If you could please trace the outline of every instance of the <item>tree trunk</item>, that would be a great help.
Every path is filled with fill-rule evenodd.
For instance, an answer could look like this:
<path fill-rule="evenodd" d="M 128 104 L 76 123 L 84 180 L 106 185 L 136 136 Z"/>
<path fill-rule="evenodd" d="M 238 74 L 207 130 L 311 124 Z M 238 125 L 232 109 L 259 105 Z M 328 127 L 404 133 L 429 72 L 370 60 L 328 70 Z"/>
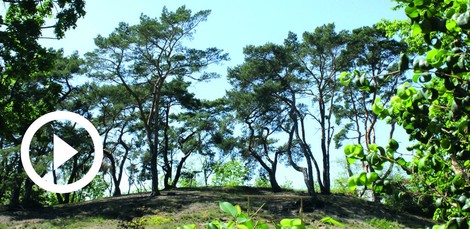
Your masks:
<path fill-rule="evenodd" d="M 121 192 L 119 186 L 120 181 L 118 179 L 117 174 L 116 163 L 114 157 L 111 153 L 107 152 L 105 152 L 105 156 L 111 161 L 111 174 L 113 181 L 114 187 L 115 187 L 114 191 L 113 196 L 120 196 L 121 194 Z"/>
<path fill-rule="evenodd" d="M 174 179 L 171 187 L 175 189 L 178 182 L 181 175 L 181 171 L 185 162 L 187 159 L 191 154 L 191 152 L 187 153 L 186 153 L 181 159 L 177 166 L 175 177 Z"/>
<path fill-rule="evenodd" d="M 172 182 L 171 183 L 171 178 L 172 174 L 171 169 L 166 166 L 168 165 L 163 165 L 167 168 L 165 169 L 164 170 L 164 190 L 168 190 L 172 188 L 173 186 L 174 181 Z"/>
<path fill-rule="evenodd" d="M 23 206 L 27 206 L 32 204 L 31 201 L 32 201 L 31 198 L 33 183 L 30 179 L 26 179 L 25 182 L 25 193 L 23 198 L 22 203 Z"/>
<path fill-rule="evenodd" d="M 326 149 L 325 143 L 325 139 L 322 138 L 322 142 L 323 160 L 323 185 L 321 188 L 321 193 L 324 194 L 329 194 L 331 193 L 330 186 L 330 163 L 328 149 Z"/>
<path fill-rule="evenodd" d="M 19 206 L 20 202 L 21 188 L 23 181 L 23 180 L 21 177 L 21 175 L 23 168 L 21 159 L 19 159 L 18 162 L 16 174 L 16 180 L 14 183 L 14 185 L 12 193 L 10 197 L 10 207 L 15 208 Z"/>
<path fill-rule="evenodd" d="M 270 182 L 272 191 L 276 193 L 282 191 L 282 189 L 278 183 L 275 176 L 275 170 L 273 171 L 268 171 L 269 180 Z"/>
<path fill-rule="evenodd" d="M 152 191 L 150 195 L 151 196 L 159 196 L 160 194 L 158 181 L 157 162 L 157 157 L 156 146 L 155 144 L 151 153 L 151 166 L 152 184 Z"/>
<path fill-rule="evenodd" d="M 119 187 L 119 183 L 120 183 L 116 176 L 113 174 L 114 189 L 113 196 L 121 196 L 121 188 Z"/>
<path fill-rule="evenodd" d="M 305 167 L 302 172 L 304 177 L 304 182 L 306 185 L 308 193 L 311 196 L 316 196 L 315 189 L 314 191 L 313 181 L 311 176 Z"/>
<path fill-rule="evenodd" d="M 165 126 L 163 132 L 164 143 L 163 144 L 163 152 L 162 150 L 163 155 L 164 165 L 163 164 L 164 178 L 164 189 L 166 190 L 170 189 L 174 187 L 175 186 L 171 184 L 172 172 L 172 167 L 171 163 L 172 163 L 168 156 L 169 154 L 169 138 L 168 134 L 169 126 L 169 120 L 170 106 L 166 106 L 165 109 Z"/>
<path fill-rule="evenodd" d="M 19 206 L 20 202 L 21 186 L 21 180 L 23 179 L 17 179 L 16 183 L 15 181 L 15 187 L 14 185 L 13 190 L 10 198 L 10 202 L 9 204 L 11 208 L 15 208 Z"/>
<path fill-rule="evenodd" d="M 151 164 L 152 186 L 152 191 L 150 195 L 151 196 L 158 196 L 160 195 L 158 178 L 158 170 L 157 163 L 159 147 L 158 141 L 159 142 L 158 136 L 159 132 L 159 112 L 160 92 L 160 88 L 157 86 L 155 86 L 156 91 L 154 103 L 153 118 L 154 118 L 153 135 L 153 144 L 148 144 L 151 148 Z M 148 143 L 151 143 L 150 139 Z"/>

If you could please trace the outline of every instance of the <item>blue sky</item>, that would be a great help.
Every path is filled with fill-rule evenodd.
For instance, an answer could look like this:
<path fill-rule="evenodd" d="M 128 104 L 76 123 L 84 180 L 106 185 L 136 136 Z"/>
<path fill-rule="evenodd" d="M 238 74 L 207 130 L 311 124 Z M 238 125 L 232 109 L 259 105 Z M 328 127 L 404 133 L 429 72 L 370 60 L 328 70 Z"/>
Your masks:
<path fill-rule="evenodd" d="M 294 0 L 290 1 L 282 0 L 233 0 L 229 1 L 223 0 L 128 0 L 89 0 L 86 4 L 87 15 L 79 20 L 77 28 L 66 33 L 66 37 L 61 40 L 41 40 L 44 45 L 56 48 L 63 48 L 68 55 L 76 50 L 82 55 L 87 52 L 91 51 L 95 48 L 93 40 L 98 34 L 105 36 L 112 32 L 119 22 L 126 22 L 130 24 L 135 24 L 139 22 L 139 17 L 142 13 L 152 17 L 159 17 L 164 6 L 172 11 L 183 5 L 195 12 L 209 8 L 212 12 L 207 21 L 200 24 L 197 29 L 194 39 L 188 42 L 188 46 L 195 48 L 217 47 L 229 53 L 231 60 L 218 66 L 211 67 L 209 70 L 218 72 L 223 77 L 208 83 L 201 83 L 193 86 L 192 90 L 199 98 L 213 99 L 224 95 L 229 86 L 225 79 L 226 69 L 243 63 L 243 48 L 247 45 L 261 45 L 269 42 L 282 43 L 290 30 L 300 35 L 305 31 L 312 31 L 317 27 L 327 23 L 335 23 L 337 30 L 351 30 L 363 26 L 369 26 L 383 19 L 406 19 L 404 12 L 390 10 L 395 4 L 389 0 L 331 0 L 327 1 L 309 0 Z M 291 173 L 283 168 L 277 174 L 283 184 L 287 174 Z M 335 152 L 332 160 L 333 164 L 336 157 L 342 157 L 342 149 Z M 300 179 L 292 181 L 295 187 L 303 187 L 302 181 Z"/>
<path fill-rule="evenodd" d="M 200 24 L 193 40 L 187 44 L 192 47 L 204 49 L 208 47 L 217 47 L 229 53 L 231 60 L 211 69 L 218 72 L 224 77 L 227 68 L 242 63 L 243 59 L 242 49 L 247 45 L 261 45 L 268 42 L 282 43 L 290 30 L 300 35 L 305 31 L 312 31 L 317 27 L 327 23 L 335 23 L 338 30 L 344 29 L 349 30 L 363 26 L 374 24 L 382 19 L 406 19 L 405 14 L 401 11 L 390 10 L 395 4 L 389 0 L 355 0 L 351 1 L 339 0 L 320 1 L 316 0 L 295 0 L 291 1 L 279 0 L 268 1 L 264 0 L 230 0 L 133 0 L 132 4 L 127 0 L 116 0 L 112 1 L 102 0 L 86 1 L 86 16 L 79 20 L 77 28 L 66 33 L 66 37 L 61 40 L 42 40 L 43 45 L 64 49 L 67 55 L 76 50 L 81 54 L 91 51 L 95 48 L 93 40 L 98 34 L 106 36 L 116 28 L 119 22 L 126 22 L 130 24 L 135 24 L 139 22 L 139 17 L 142 13 L 152 17 L 159 17 L 164 5 L 171 11 L 183 5 L 195 12 L 209 8 L 212 12 L 207 21 Z M 196 85 L 193 89 L 199 97 L 208 99 L 223 96 L 228 85 L 223 78 L 208 85 Z M 211 90 L 198 90 L 199 87 L 211 87 Z"/>

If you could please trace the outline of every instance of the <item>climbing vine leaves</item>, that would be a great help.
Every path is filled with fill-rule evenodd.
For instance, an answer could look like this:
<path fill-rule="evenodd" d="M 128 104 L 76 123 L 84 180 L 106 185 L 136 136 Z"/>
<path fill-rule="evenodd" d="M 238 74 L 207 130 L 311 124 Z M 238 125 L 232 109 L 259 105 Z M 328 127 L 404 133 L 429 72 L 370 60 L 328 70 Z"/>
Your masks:
<path fill-rule="evenodd" d="M 395 163 L 404 169 L 410 176 L 410 180 L 419 190 L 412 195 L 433 196 L 436 207 L 434 218 L 448 222 L 436 228 L 468 228 L 470 220 L 470 145 L 469 125 L 470 103 L 468 58 L 470 23 L 469 2 L 461 0 L 446 0 L 442 1 L 430 0 L 397 0 L 398 7 L 403 9 L 410 20 L 405 27 L 396 26 L 404 22 L 383 22 L 383 26 L 388 29 L 389 35 L 397 34 L 406 38 L 411 51 L 402 56 L 399 70 L 408 74 L 411 80 L 402 84 L 391 99 L 389 105 L 383 105 L 378 97 L 372 107 L 374 114 L 390 123 L 396 123 L 404 128 L 413 144 L 406 148 L 414 154 L 412 158 L 405 159 L 393 153 L 397 150 L 401 152 L 406 151 L 398 148 L 397 142 L 390 142 L 386 148 L 372 147 L 367 152 L 355 145 L 345 147 L 344 151 L 350 162 L 356 160 L 367 161 L 376 166 L 375 170 L 380 171 L 382 163 Z M 349 185 L 353 190 L 358 186 L 378 187 L 382 186 L 374 181 L 375 173 L 362 173 L 351 177 Z M 358 86 L 366 84 L 363 73 L 356 72 L 352 73 L 343 73 L 339 81 L 344 85 L 349 85 L 354 77 L 359 77 Z M 367 90 L 367 88 L 358 87 L 362 90 Z M 411 61 L 408 56 L 414 57 Z M 418 44 L 424 44 L 420 48 Z"/>

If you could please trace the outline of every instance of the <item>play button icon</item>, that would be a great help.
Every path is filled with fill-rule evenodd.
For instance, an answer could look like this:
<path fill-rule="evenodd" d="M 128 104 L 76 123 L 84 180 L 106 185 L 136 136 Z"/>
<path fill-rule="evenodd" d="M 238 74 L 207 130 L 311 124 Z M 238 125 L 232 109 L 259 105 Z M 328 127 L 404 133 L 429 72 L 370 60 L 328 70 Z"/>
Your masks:
<path fill-rule="evenodd" d="M 100 136 L 98 132 L 91 122 L 82 116 L 72 112 L 62 111 L 56 111 L 44 115 L 33 122 L 27 130 L 23 138 L 21 145 L 21 161 L 28 176 L 36 185 L 48 191 L 58 193 L 70 193 L 82 188 L 92 181 L 100 169 L 103 158 L 103 147 Z M 91 167 L 87 173 L 79 180 L 73 183 L 61 185 L 48 182 L 45 178 L 40 176 L 35 170 L 32 165 L 30 155 L 30 148 L 31 142 L 36 132 L 43 126 L 52 121 L 61 121 L 63 120 L 69 121 L 77 124 L 86 130 L 90 136 L 94 147 L 94 159 Z M 53 170 L 57 170 L 57 169 L 76 155 L 80 153 L 63 140 L 58 136 L 54 134 L 53 137 Z"/>
<path fill-rule="evenodd" d="M 54 170 L 58 170 L 56 169 L 71 158 L 79 152 L 73 148 L 60 138 L 54 134 L 53 137 L 53 158 L 54 162 L 53 166 Z"/>

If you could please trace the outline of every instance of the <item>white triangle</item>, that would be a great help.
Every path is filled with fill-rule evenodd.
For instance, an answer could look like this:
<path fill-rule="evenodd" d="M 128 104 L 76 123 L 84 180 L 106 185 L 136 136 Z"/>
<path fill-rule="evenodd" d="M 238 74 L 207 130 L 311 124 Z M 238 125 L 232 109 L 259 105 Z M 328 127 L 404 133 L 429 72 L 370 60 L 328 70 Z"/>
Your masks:
<path fill-rule="evenodd" d="M 73 148 L 60 138 L 54 134 L 53 139 L 53 152 L 54 166 L 53 164 L 54 170 L 55 170 L 72 157 L 79 152 Z"/>

